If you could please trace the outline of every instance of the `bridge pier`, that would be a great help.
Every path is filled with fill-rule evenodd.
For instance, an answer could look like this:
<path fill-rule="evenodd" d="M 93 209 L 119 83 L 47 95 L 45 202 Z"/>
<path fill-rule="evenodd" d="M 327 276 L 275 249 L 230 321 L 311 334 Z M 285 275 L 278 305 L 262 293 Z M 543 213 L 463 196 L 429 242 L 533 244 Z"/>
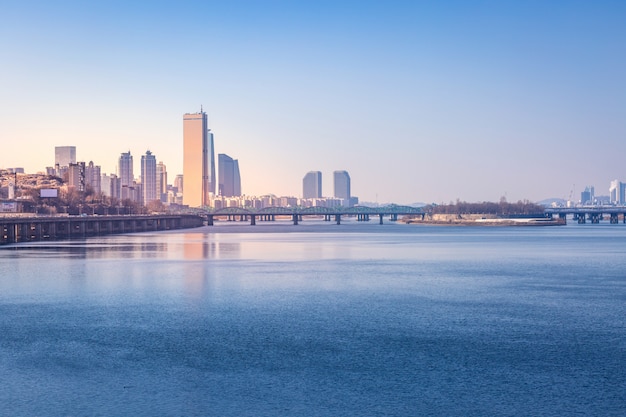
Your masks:
<path fill-rule="evenodd" d="M 16 230 L 15 225 L 11 224 L 6 226 L 7 242 L 8 243 L 15 243 L 16 241 Z"/>
<path fill-rule="evenodd" d="M 255 224 L 256 226 L 256 216 L 253 214 L 250 216 L 251 222 L 250 224 L 254 226 Z"/>
<path fill-rule="evenodd" d="M 19 224 L 18 226 L 18 230 L 16 234 L 18 238 L 17 242 L 24 242 L 28 240 L 27 227 L 28 226 L 30 226 L 26 224 Z"/>
<path fill-rule="evenodd" d="M 336 214 L 335 216 L 336 224 L 339 225 L 340 225 L 341 221 L 341 216 L 340 214 Z"/>
<path fill-rule="evenodd" d="M 610 214 L 610 224 L 618 224 L 618 214 L 614 213 Z"/>
<path fill-rule="evenodd" d="M 379 214 L 379 224 L 382 225 L 383 223 L 384 214 Z"/>
<path fill-rule="evenodd" d="M 294 225 L 298 225 L 298 214 L 293 214 L 292 217 L 293 223 Z"/>

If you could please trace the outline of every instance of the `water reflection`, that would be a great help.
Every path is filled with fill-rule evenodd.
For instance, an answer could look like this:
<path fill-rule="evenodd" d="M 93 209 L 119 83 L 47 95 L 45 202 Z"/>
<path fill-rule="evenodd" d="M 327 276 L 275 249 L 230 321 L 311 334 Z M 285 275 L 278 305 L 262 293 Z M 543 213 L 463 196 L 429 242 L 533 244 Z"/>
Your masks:
<path fill-rule="evenodd" d="M 176 235 L 167 233 L 159 235 L 135 235 L 113 236 L 72 241 L 36 242 L 6 246 L 0 248 L 0 253 L 10 253 L 22 257 L 52 258 L 63 257 L 91 259 L 143 259 L 147 258 L 197 260 L 229 258 L 238 258 L 241 252 L 241 243 L 234 241 L 221 241 L 214 235 L 207 233 L 185 233 Z"/>
<path fill-rule="evenodd" d="M 218 259 L 223 258 L 238 258 L 241 252 L 241 242 L 221 241 L 219 235 L 207 233 L 185 233 L 181 235 L 183 251 L 182 258 L 186 260 Z"/>

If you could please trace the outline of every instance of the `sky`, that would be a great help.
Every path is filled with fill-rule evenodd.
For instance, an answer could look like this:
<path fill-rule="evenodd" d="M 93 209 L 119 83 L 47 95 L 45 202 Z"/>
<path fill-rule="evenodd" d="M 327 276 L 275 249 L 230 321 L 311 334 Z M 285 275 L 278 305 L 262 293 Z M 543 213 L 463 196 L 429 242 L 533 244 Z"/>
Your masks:
<path fill-rule="evenodd" d="M 322 171 L 324 196 L 333 196 L 332 171 L 345 169 L 351 175 L 352 194 L 367 202 L 399 204 L 495 201 L 542 200 L 550 197 L 578 199 L 585 186 L 595 186 L 596 195 L 607 195 L 611 179 L 626 180 L 626 1 L 418 1 L 158 1 L 39 1 L 19 2 L 0 0 L 0 168 L 23 167 L 30 173 L 54 165 L 54 146 L 76 146 L 78 161 L 93 161 L 107 173 L 115 173 L 119 153 L 131 151 L 138 177 L 141 156 L 149 149 L 167 168 L 170 183 L 182 170 L 182 115 L 205 110 L 215 139 L 215 151 L 239 160 L 244 195 L 302 196 L 302 178 L 309 171 Z"/>

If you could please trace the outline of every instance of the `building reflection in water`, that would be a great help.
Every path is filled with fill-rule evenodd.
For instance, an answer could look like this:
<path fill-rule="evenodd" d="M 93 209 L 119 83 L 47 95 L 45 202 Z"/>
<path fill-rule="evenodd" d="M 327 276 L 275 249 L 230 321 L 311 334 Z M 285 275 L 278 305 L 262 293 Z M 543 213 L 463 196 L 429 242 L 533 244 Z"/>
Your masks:
<path fill-rule="evenodd" d="M 183 259 L 188 260 L 215 259 L 236 259 L 240 257 L 241 249 L 241 244 L 238 242 L 223 242 L 219 241 L 219 235 L 216 235 L 207 233 L 203 234 L 197 233 L 186 233 L 182 235 L 183 241 Z"/>

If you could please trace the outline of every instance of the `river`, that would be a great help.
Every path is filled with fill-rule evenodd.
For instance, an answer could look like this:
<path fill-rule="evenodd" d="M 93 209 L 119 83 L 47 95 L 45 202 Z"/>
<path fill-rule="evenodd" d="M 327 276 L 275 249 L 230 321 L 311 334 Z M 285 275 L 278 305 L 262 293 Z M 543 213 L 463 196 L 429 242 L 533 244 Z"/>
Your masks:
<path fill-rule="evenodd" d="M 312 220 L 297 224 L 223 224 L 191 230 L 111 236 L 81 240 L 9 245 L 0 249 L 0 404 L 4 415 L 339 416 L 444 416 L 497 415 L 501 416 L 626 415 L 626 225 L 571 225 L 559 227 L 452 227 L 346 222 L 338 225 Z"/>

